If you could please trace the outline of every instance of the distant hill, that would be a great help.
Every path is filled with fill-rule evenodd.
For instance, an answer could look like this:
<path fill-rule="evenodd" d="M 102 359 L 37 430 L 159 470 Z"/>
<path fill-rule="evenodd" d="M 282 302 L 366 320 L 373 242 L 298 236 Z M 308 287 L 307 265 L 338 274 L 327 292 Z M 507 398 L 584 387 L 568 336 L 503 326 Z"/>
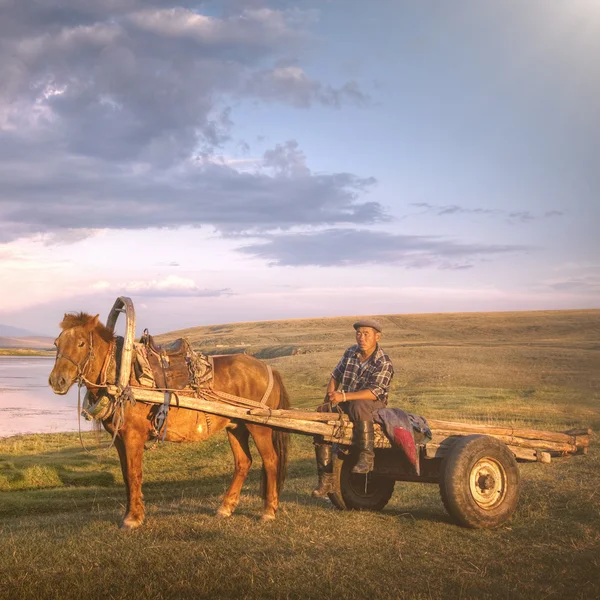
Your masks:
<path fill-rule="evenodd" d="M 16 338 L 19 337 L 28 337 L 37 336 L 38 334 L 29 330 L 6 325 L 0 323 L 0 337 Z"/>
<path fill-rule="evenodd" d="M 568 408 L 553 408 L 565 402 L 574 410 L 588 411 L 585 424 L 600 428 L 598 406 L 600 343 L 600 309 L 554 311 L 375 315 L 383 325 L 382 346 L 394 363 L 395 374 L 392 386 L 390 405 L 409 409 L 415 413 L 446 420 L 461 419 L 505 420 L 536 419 L 536 414 L 553 415 L 562 428 L 570 425 Z M 197 327 L 156 336 L 157 342 L 163 343 L 184 335 L 198 349 L 206 354 L 222 354 L 242 352 L 264 359 L 280 372 L 292 399 L 292 405 L 299 408 L 314 407 L 321 401 L 332 371 L 346 348 L 354 343 L 353 324 L 357 317 L 320 318 L 224 324 Z"/>
<path fill-rule="evenodd" d="M 0 336 L 0 348 L 16 348 L 25 349 L 48 350 L 53 350 L 54 348 L 53 344 L 54 340 L 52 337 L 42 336 L 37 336 L 32 336 L 14 337 L 4 336 Z"/>

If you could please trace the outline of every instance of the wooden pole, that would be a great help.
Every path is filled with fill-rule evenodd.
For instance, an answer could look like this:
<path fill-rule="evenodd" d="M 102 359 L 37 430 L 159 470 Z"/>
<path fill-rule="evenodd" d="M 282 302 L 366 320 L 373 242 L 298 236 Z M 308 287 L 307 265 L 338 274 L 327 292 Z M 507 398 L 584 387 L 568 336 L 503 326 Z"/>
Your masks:
<path fill-rule="evenodd" d="M 351 438 L 352 424 L 348 421 L 340 421 L 331 424 L 313 421 L 294 420 L 277 416 L 253 415 L 251 409 L 232 405 L 215 400 L 207 400 L 190 396 L 171 393 L 171 406 L 192 409 L 227 417 L 241 419 L 252 422 L 285 429 L 289 429 L 301 433 L 324 436 L 325 441 L 334 441 L 351 444 Z M 136 400 L 158 404 L 164 404 L 164 393 L 154 389 L 139 387 L 131 387 L 133 395 Z M 117 386 L 108 386 L 109 396 L 118 394 Z"/>
<path fill-rule="evenodd" d="M 295 410 L 274 410 L 252 407 L 240 407 L 216 400 L 211 400 L 173 393 L 171 397 L 171 405 L 280 428 L 303 434 L 322 436 L 323 440 L 351 445 L 353 425 L 345 416 L 341 418 L 335 413 L 323 413 Z M 489 435 L 502 441 L 508 445 L 518 458 L 529 460 L 538 460 L 539 452 L 576 453 L 580 447 L 574 442 L 574 436 L 552 432 L 456 423 L 433 420 L 429 422 L 432 427 L 433 438 L 430 443 L 431 447 L 446 447 L 454 442 L 456 437 L 477 433 Z M 132 391 L 136 400 L 158 404 L 164 404 L 164 393 L 151 388 L 133 387 Z M 386 437 L 378 430 L 376 447 L 392 447 Z M 114 395 L 118 393 L 116 386 L 109 386 L 108 393 Z M 519 436 L 524 430 L 529 437 Z M 546 437 L 561 440 L 554 441 Z M 577 441 L 582 442 L 577 436 Z"/>

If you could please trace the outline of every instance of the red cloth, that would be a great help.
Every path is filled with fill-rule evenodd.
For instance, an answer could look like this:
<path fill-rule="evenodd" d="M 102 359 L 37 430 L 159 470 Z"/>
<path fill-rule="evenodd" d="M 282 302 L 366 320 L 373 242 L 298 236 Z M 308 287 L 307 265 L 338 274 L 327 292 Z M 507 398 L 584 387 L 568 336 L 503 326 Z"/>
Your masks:
<path fill-rule="evenodd" d="M 394 443 L 398 446 L 402 448 L 406 456 L 412 465 L 416 468 L 417 458 L 417 449 L 413 437 L 409 431 L 400 427 L 396 427 L 394 430 Z"/>

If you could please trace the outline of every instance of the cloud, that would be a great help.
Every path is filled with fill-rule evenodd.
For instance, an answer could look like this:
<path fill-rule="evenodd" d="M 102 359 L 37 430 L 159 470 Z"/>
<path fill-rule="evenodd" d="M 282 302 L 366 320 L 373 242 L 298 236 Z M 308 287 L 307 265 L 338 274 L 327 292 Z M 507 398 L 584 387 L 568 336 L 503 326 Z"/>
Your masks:
<path fill-rule="evenodd" d="M 278 175 L 289 176 L 305 176 L 311 174 L 306 164 L 306 158 L 303 152 L 299 149 L 298 144 L 294 139 L 283 144 L 277 144 L 274 149 L 265 151 L 263 163 L 265 167 L 270 168 Z"/>
<path fill-rule="evenodd" d="M 113 291 L 114 295 L 131 295 L 136 297 L 157 298 L 182 297 L 210 297 L 229 296 L 234 293 L 228 288 L 214 289 L 204 288 L 200 288 L 193 279 L 170 275 L 162 279 L 142 280 L 136 280 L 124 283 L 110 283 L 104 280 L 93 283 L 90 287 L 93 290 L 106 294 L 109 290 Z"/>
<path fill-rule="evenodd" d="M 38 148 L 28 159 L 10 158 L 0 150 L 0 181 L 2 185 L 0 208 L 0 243 L 40 232 L 60 232 L 62 240 L 68 232 L 107 228 L 133 229 L 187 225 L 212 225 L 221 232 L 260 231 L 297 226 L 331 225 L 341 223 L 376 223 L 389 218 L 380 204 L 359 199 L 377 182 L 372 178 L 361 178 L 348 173 L 313 174 L 302 164 L 303 156 L 293 141 L 267 153 L 261 169 L 256 172 L 241 172 L 227 165 L 201 159 L 187 161 L 170 169 L 156 170 L 143 165 L 116 169 L 114 165 L 92 158 L 78 158 L 76 169 Z M 24 170 L 30 170 L 30 175 L 24 177 Z"/>
<path fill-rule="evenodd" d="M 496 209 L 472 208 L 466 208 L 456 205 L 434 205 L 424 202 L 420 202 L 416 203 L 411 203 L 410 206 L 414 206 L 423 209 L 423 212 L 430 213 L 434 213 L 440 216 L 460 214 L 480 214 L 489 215 L 500 214 L 504 212 Z"/>
<path fill-rule="evenodd" d="M 350 81 L 337 88 L 330 86 L 309 78 L 303 69 L 296 65 L 282 65 L 274 68 L 254 73 L 247 83 L 245 91 L 263 100 L 270 101 L 274 100 L 284 102 L 300 108 L 308 108 L 316 103 L 337 108 L 347 104 L 362 107 L 369 106 L 371 101 L 368 95 L 361 90 L 357 82 Z"/>
<path fill-rule="evenodd" d="M 556 291 L 591 294 L 600 294 L 600 276 L 583 276 L 581 277 L 572 277 L 564 279 L 551 281 L 547 282 L 548 287 Z"/>
<path fill-rule="evenodd" d="M 284 266 L 312 265 L 317 266 L 345 266 L 372 263 L 398 265 L 410 268 L 467 269 L 473 266 L 475 260 L 485 256 L 503 254 L 526 250 L 521 246 L 507 246 L 472 244 L 463 244 L 447 239 L 430 236 L 414 236 L 353 229 L 330 229 L 314 233 L 303 233 L 265 236 L 268 241 L 248 244 L 239 248 L 241 252 L 270 261 L 271 265 Z"/>
<path fill-rule="evenodd" d="M 23 0 L 11 10 L 4 10 L 0 51 L 0 122 L 5 130 L 27 132 L 53 143 L 56 150 L 117 160 L 134 159 L 167 165 L 190 155 L 197 146 L 217 147 L 228 137 L 233 122 L 225 117 L 227 95 L 251 96 L 298 105 L 300 96 L 332 106 L 339 106 L 343 100 L 359 101 L 364 96 L 355 82 L 347 82 L 337 89 L 308 77 L 300 67 L 265 67 L 265 63 L 279 64 L 282 58 L 301 48 L 308 38 L 307 21 L 299 18 L 303 11 L 247 8 L 235 13 L 209 16 L 182 3 L 127 1 L 100 0 L 93 5 L 69 0 L 54 0 L 41 7 L 30 0 Z"/>
<path fill-rule="evenodd" d="M 529 211 L 516 211 L 514 212 L 510 212 L 508 216 L 510 222 L 518 221 L 524 223 L 532 221 L 536 219 Z"/>
<path fill-rule="evenodd" d="M 64 270 L 68 265 L 68 261 L 64 260 L 57 260 L 54 255 L 17 246 L 13 246 L 0 244 L 0 260 L 2 268 L 0 272 L 0 276 L 6 276 L 9 272 L 30 271 L 42 270 L 45 271 L 56 269 Z"/>
<path fill-rule="evenodd" d="M 366 96 L 352 80 L 335 87 L 310 77 L 293 56 L 309 43 L 316 12 L 282 8 L 275 11 L 258 2 L 226 6 L 221 14 L 205 13 L 197 3 L 135 0 L 86 2 L 75 0 L 50 0 L 40 5 L 32 0 L 22 0 L 4 11 L 0 32 L 0 243 L 40 233 L 51 243 L 81 239 L 96 229 L 211 224 L 222 232 L 364 222 L 373 223 L 386 218 L 381 205 L 360 200 L 375 180 L 348 173 L 313 174 L 295 140 L 278 144 L 260 160 L 246 158 L 241 162 L 222 157 L 225 144 L 234 146 L 235 116 L 230 106 L 232 102 L 261 100 L 305 107 L 315 103 L 333 107 L 366 103 Z M 245 142 L 237 142 L 244 153 L 250 150 Z"/>
<path fill-rule="evenodd" d="M 423 209 L 424 213 L 433 213 L 439 216 L 454 215 L 486 215 L 495 216 L 493 215 L 505 216 L 509 223 L 519 222 L 524 223 L 531 222 L 543 218 L 559 217 L 564 215 L 564 212 L 557 210 L 546 211 L 543 215 L 540 216 L 533 214 L 529 211 L 509 211 L 501 209 L 473 208 L 467 208 L 457 205 L 435 205 L 426 202 L 410 203 L 410 205 Z"/>

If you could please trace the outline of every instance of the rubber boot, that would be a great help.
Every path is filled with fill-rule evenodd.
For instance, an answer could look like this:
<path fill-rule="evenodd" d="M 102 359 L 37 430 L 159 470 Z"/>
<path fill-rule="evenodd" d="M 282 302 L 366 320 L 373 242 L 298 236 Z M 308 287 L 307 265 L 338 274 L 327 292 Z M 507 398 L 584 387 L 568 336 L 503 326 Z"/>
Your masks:
<path fill-rule="evenodd" d="M 324 443 L 315 443 L 315 449 L 318 477 L 318 485 L 312 493 L 312 497 L 326 499 L 328 498 L 328 493 L 335 491 L 332 457 L 332 445 Z"/>
<path fill-rule="evenodd" d="M 374 426 L 372 421 L 357 421 L 354 425 L 354 443 L 357 447 L 360 453 L 357 463 L 352 469 L 352 473 L 366 474 L 373 470 L 374 466 Z"/>

